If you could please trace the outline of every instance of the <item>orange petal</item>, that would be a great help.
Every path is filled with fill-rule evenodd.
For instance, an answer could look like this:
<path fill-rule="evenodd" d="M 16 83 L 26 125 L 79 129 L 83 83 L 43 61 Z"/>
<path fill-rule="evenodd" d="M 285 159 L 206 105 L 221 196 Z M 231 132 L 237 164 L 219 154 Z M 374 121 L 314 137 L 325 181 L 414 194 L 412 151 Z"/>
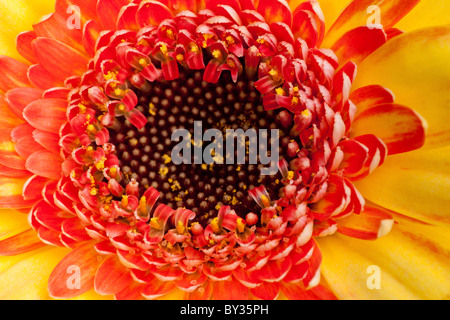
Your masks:
<path fill-rule="evenodd" d="M 15 88 L 8 91 L 5 96 L 7 102 L 12 112 L 17 116 L 23 120 L 23 116 L 22 114 L 25 107 L 29 104 L 35 100 L 42 98 L 43 90 L 36 88 Z"/>
<path fill-rule="evenodd" d="M 94 285 L 94 277 L 101 259 L 97 252 L 95 250 L 92 242 L 86 242 L 75 249 L 63 258 L 53 270 L 50 275 L 48 282 L 48 291 L 51 297 L 56 298 L 69 298 L 77 296 L 92 289 Z M 78 275 L 80 279 L 76 279 Z"/>
<path fill-rule="evenodd" d="M 61 164 L 62 160 L 59 155 L 45 150 L 41 150 L 33 153 L 28 158 L 26 164 L 26 168 L 31 172 L 37 175 L 51 179 L 58 180 L 61 178 Z"/>
<path fill-rule="evenodd" d="M 450 109 L 448 105 L 450 98 L 450 91 L 448 87 L 450 80 L 450 64 L 444 63 L 450 54 L 450 26 L 426 29 L 404 34 L 396 37 L 381 47 L 359 64 L 358 74 L 352 87 L 356 89 L 367 85 L 378 84 L 393 91 L 396 103 L 410 107 L 423 116 L 429 125 L 425 143 L 425 147 L 435 147 L 444 146 L 450 142 L 450 127 L 447 120 L 450 116 Z"/>
<path fill-rule="evenodd" d="M 0 91 L 5 92 L 16 87 L 27 87 L 31 85 L 27 77 L 27 73 L 28 67 L 27 65 L 12 58 L 5 56 L 0 56 Z"/>
<path fill-rule="evenodd" d="M 67 101 L 60 99 L 42 99 L 34 101 L 27 106 L 24 110 L 23 114 L 25 119 L 34 127 L 41 130 L 52 133 L 59 133 L 60 126 L 67 121 L 65 110 L 67 106 Z"/>
<path fill-rule="evenodd" d="M 82 43 L 82 33 L 80 29 L 76 28 L 67 28 L 68 19 L 56 13 L 53 13 L 45 19 L 38 23 L 33 25 L 33 28 L 37 37 L 44 37 L 60 41 L 75 49 L 79 50 L 83 50 Z"/>
<path fill-rule="evenodd" d="M 411 109 L 397 104 L 382 104 L 370 108 L 362 112 L 355 117 L 352 135 L 373 134 L 382 140 L 386 145 L 388 149 L 388 154 L 402 153 L 420 148 L 424 144 L 426 123 L 421 116 Z"/>
<path fill-rule="evenodd" d="M 37 38 L 32 44 L 35 55 L 44 69 L 45 69 L 59 79 L 64 79 L 70 76 L 79 75 L 86 71 L 88 60 L 83 54 L 64 43 L 53 39 L 45 38 Z"/>
<path fill-rule="evenodd" d="M 94 281 L 94 286 L 97 293 L 104 295 L 115 294 L 121 291 L 127 287 L 131 284 L 133 280 L 129 272 L 119 260 L 116 255 L 112 255 L 105 258 L 100 265 L 96 273 Z"/>
<path fill-rule="evenodd" d="M 22 254 L 45 246 L 37 236 L 36 231 L 32 229 L 23 232 L 9 238 L 0 241 L 0 255 L 5 256 L 10 256 Z"/>

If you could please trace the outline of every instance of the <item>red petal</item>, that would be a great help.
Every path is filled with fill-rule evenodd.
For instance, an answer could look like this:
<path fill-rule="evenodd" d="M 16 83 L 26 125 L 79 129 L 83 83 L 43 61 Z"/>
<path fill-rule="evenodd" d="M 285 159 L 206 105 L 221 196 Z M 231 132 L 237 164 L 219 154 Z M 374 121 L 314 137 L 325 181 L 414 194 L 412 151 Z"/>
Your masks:
<path fill-rule="evenodd" d="M 20 233 L 16 235 L 0 241 L 0 256 L 12 256 L 22 254 L 40 248 L 46 245 L 38 238 L 35 230 L 31 229 Z"/>
<path fill-rule="evenodd" d="M 172 12 L 163 4 L 156 1 L 148 0 L 141 3 L 137 12 L 136 18 L 138 23 L 140 27 L 151 26 L 157 26 L 164 20 L 173 18 Z"/>
<path fill-rule="evenodd" d="M 323 221 L 329 218 L 334 215 L 338 214 L 344 210 L 348 204 L 347 199 L 349 196 L 350 190 L 346 190 L 344 179 L 342 177 L 332 174 L 328 180 L 328 186 L 327 191 L 325 197 L 316 203 L 314 203 L 310 206 L 312 215 L 315 219 Z"/>
<path fill-rule="evenodd" d="M 288 3 L 284 0 L 260 0 L 258 6 L 257 11 L 263 15 L 267 23 L 270 24 L 276 22 L 285 22 L 288 26 L 292 26 L 292 13 Z"/>
<path fill-rule="evenodd" d="M 147 299 L 155 299 L 161 296 L 170 292 L 176 288 L 176 286 L 175 282 L 164 282 L 159 280 L 155 277 L 152 277 L 154 278 L 150 281 L 148 283 L 142 291 L 141 294 Z"/>
<path fill-rule="evenodd" d="M 59 133 L 60 128 L 67 120 L 65 110 L 66 112 L 67 102 L 68 101 L 60 99 L 40 99 L 42 100 L 37 100 L 29 104 L 24 110 L 23 114 L 25 119 L 34 127 L 41 130 L 48 132 L 55 133 Z"/>
<path fill-rule="evenodd" d="M 27 65 L 12 58 L 5 56 L 0 56 L 0 91 L 6 92 L 11 89 L 18 87 L 27 87 L 31 85 L 27 77 L 27 73 L 28 67 Z"/>
<path fill-rule="evenodd" d="M 137 31 L 139 30 L 139 26 L 136 20 L 136 16 L 139 6 L 135 4 L 131 3 L 128 5 L 123 7 L 119 13 L 118 18 L 117 24 L 117 28 L 120 30 L 132 30 Z"/>
<path fill-rule="evenodd" d="M 366 26 L 362 26 L 349 31 L 342 36 L 331 48 L 339 58 L 339 63 L 343 65 L 348 61 L 351 60 L 356 63 L 360 62 L 387 41 L 386 35 L 382 27 L 374 28 L 370 28 Z"/>
<path fill-rule="evenodd" d="M 104 295 L 115 294 L 121 291 L 130 285 L 133 280 L 129 272 L 123 265 L 117 257 L 116 255 L 112 255 L 105 258 L 100 265 L 97 270 L 94 281 L 94 287 L 97 293 Z"/>
<path fill-rule="evenodd" d="M 99 264 L 99 256 L 94 247 L 92 242 L 86 242 L 75 249 L 64 258 L 55 268 L 50 275 L 48 283 L 48 290 L 51 297 L 64 299 L 78 296 L 92 289 L 94 285 L 94 277 Z M 80 275 L 80 287 L 75 286 L 72 281 L 76 275 Z M 80 272 L 77 274 L 76 269 Z"/>
<path fill-rule="evenodd" d="M 47 151 L 43 149 L 42 151 L 38 151 L 29 156 L 26 162 L 26 168 L 31 172 L 37 175 L 51 179 L 57 180 L 61 178 L 61 163 L 62 161 L 59 155 Z"/>
<path fill-rule="evenodd" d="M 356 116 L 354 123 L 353 131 L 355 135 L 369 134 L 373 134 L 385 142 L 388 148 L 388 155 L 406 152 L 420 148 L 425 143 L 425 138 L 426 122 L 420 115 L 410 108 L 396 104 L 381 104 L 366 110 Z"/>
<path fill-rule="evenodd" d="M 348 236 L 360 239 L 369 240 L 374 240 L 386 234 L 390 231 L 394 221 L 392 216 L 388 213 L 378 209 L 366 206 L 363 211 L 358 215 L 354 214 L 338 221 L 338 232 L 339 232 Z"/>
<path fill-rule="evenodd" d="M 280 287 L 281 286 L 277 283 L 265 283 L 255 288 L 250 289 L 250 292 L 256 297 L 263 300 L 272 300 L 276 299 L 279 293 Z"/>
<path fill-rule="evenodd" d="M 235 279 L 225 281 L 221 281 L 213 282 L 213 287 L 212 296 L 214 300 L 248 300 L 248 288 Z"/>
<path fill-rule="evenodd" d="M 348 31 L 361 26 L 366 26 L 372 13 L 368 13 L 368 8 L 375 3 L 370 0 L 353 0 L 337 19 L 327 33 L 324 45 L 330 46 L 339 38 Z M 381 19 L 384 29 L 387 29 L 395 25 L 404 16 L 418 4 L 420 0 L 412 0 L 406 2 L 402 0 L 392 0 L 390 1 L 376 2 L 380 10 Z"/>
<path fill-rule="evenodd" d="M 277 282 L 282 280 L 288 273 L 292 266 L 291 259 L 288 257 L 281 260 L 274 260 L 270 261 L 263 266 L 260 270 L 256 271 L 258 278 L 264 281 L 269 282 Z"/>
<path fill-rule="evenodd" d="M 371 85 L 362 87 L 354 91 L 350 94 L 350 99 L 357 107 L 357 113 L 360 113 L 370 107 L 380 104 L 393 103 L 395 98 L 392 91 L 379 85 Z"/>

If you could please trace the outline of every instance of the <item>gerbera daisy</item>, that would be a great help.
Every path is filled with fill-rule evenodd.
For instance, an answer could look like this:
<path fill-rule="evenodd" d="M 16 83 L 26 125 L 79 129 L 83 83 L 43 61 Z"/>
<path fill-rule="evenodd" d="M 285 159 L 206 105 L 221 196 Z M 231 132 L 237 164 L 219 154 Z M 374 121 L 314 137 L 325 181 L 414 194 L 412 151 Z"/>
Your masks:
<path fill-rule="evenodd" d="M 16 37 L 18 57 L 0 56 L 1 124 L 0 161 L 1 253 L 0 298 L 63 298 L 111 296 L 117 299 L 223 299 L 448 298 L 450 290 L 448 273 L 449 153 L 448 100 L 450 33 L 444 2 L 355 0 L 339 8 L 342 1 L 228 0 L 56 0 L 55 11 Z M 278 174 L 261 175 L 262 164 L 224 164 L 223 155 L 213 154 L 216 163 L 176 164 L 172 157 L 172 133 L 181 128 L 192 133 L 197 120 L 204 128 L 224 132 L 228 129 L 278 129 L 279 148 L 270 152 L 279 155 Z M 417 30 L 407 21 L 425 9 L 434 14 L 424 17 L 425 25 L 446 24 Z M 369 283 L 372 269 L 379 273 L 375 287 Z M 194 138 L 191 148 L 202 148 Z M 4 21 L 11 24 L 12 15 Z"/>

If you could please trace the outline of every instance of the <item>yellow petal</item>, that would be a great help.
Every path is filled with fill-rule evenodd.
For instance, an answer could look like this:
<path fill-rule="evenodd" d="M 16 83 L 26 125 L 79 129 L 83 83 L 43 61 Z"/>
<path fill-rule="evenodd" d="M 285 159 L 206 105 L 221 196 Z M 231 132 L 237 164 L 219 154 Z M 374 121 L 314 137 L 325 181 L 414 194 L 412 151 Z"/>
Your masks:
<path fill-rule="evenodd" d="M 319 245 L 322 250 L 323 256 L 322 272 L 323 276 L 332 286 L 334 292 L 342 299 L 448 299 L 450 294 L 450 278 L 448 271 L 450 263 L 448 250 L 442 248 L 430 238 L 426 238 L 415 235 L 413 231 L 409 233 L 407 228 L 398 224 L 386 237 L 372 241 L 359 240 L 340 235 L 319 239 Z"/>
<path fill-rule="evenodd" d="M 0 299 L 21 300 L 26 300 L 49 299 L 47 288 L 47 284 L 49 276 L 53 269 L 71 250 L 66 248 L 46 247 L 46 249 L 40 250 L 36 253 L 12 265 L 0 274 Z"/>
<path fill-rule="evenodd" d="M 31 228 L 27 220 L 27 215 L 14 210 L 10 210 L 2 209 L 0 212 L 0 240 L 7 238 L 20 233 Z"/>
<path fill-rule="evenodd" d="M 408 153 L 389 156 L 384 164 L 368 177 L 355 183 L 356 188 L 362 193 L 364 197 L 379 205 L 406 215 L 425 221 L 437 223 L 450 222 L 450 146 L 445 148 L 418 150 Z"/>
<path fill-rule="evenodd" d="M 449 88 L 450 78 L 450 65 L 447 61 L 450 54 L 450 26 L 432 28 L 416 31 L 399 36 L 390 41 L 374 52 L 358 66 L 358 73 L 353 88 L 354 90 L 365 85 L 378 84 L 391 89 L 395 96 L 395 103 L 407 106 L 415 110 L 426 120 L 429 125 L 426 138 L 425 147 L 438 147 L 450 144 L 450 127 L 447 122 L 450 117 L 450 92 Z"/>
<path fill-rule="evenodd" d="M 38 22 L 41 17 L 54 11 L 55 0 L 2 0 L 0 3 L 0 12 L 3 12 L 0 16 L 0 24 L 2 31 L 0 34 L 0 55 L 6 55 L 24 61 L 24 60 L 17 52 L 15 46 L 15 41 L 16 37 L 20 32 L 32 30 L 32 24 Z"/>
<path fill-rule="evenodd" d="M 450 2 L 447 0 L 422 0 L 419 4 L 398 23 L 397 23 L 395 27 L 406 32 L 423 28 L 434 26 L 439 26 L 446 25 L 450 24 Z"/>

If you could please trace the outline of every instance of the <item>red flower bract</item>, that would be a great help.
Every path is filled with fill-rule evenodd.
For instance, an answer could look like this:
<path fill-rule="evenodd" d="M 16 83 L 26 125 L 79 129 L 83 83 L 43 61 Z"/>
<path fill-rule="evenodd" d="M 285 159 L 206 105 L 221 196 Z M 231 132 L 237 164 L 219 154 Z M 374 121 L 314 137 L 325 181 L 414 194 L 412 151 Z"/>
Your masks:
<path fill-rule="evenodd" d="M 387 40 L 385 30 L 362 27 L 347 37 L 369 36 L 377 41 L 346 52 L 343 66 L 331 49 L 319 49 L 325 31 L 323 15 L 316 1 L 303 2 L 292 12 L 285 1 L 260 0 L 256 8 L 251 1 L 185 1 L 97 1 L 102 10 L 95 10 L 95 2 L 75 1 L 83 14 L 83 31 L 66 28 L 64 1 L 58 2 L 57 12 L 19 37 L 19 52 L 37 64 L 28 69 L 10 59 L 5 62 L 28 76 L 9 88 L 6 98 L 11 111 L 25 122 L 7 130 L 15 144 L 15 150 L 0 156 L 1 165 L 8 167 L 9 176 L 25 180 L 22 197 L 5 199 L 2 206 L 30 209 L 29 221 L 44 243 L 75 248 L 51 273 L 48 287 L 51 296 L 61 298 L 76 296 L 94 287 L 99 294 L 112 294 L 119 298 L 156 298 L 178 288 L 189 293 L 190 299 L 276 298 L 280 290 L 290 298 L 334 298 L 333 294 L 320 283 L 321 252 L 314 238 L 340 232 L 358 238 L 373 239 L 389 231 L 393 221 L 391 216 L 375 209 L 364 210 L 364 199 L 351 182 L 365 177 L 383 163 L 388 153 L 404 152 L 405 145 L 370 134 L 352 137 L 351 132 L 357 109 L 350 99 L 362 100 L 375 97 L 385 104 L 383 109 L 416 120 L 416 130 L 407 149 L 423 145 L 424 133 L 422 119 L 409 109 L 393 104 L 392 94 L 381 86 L 364 87 L 350 95 L 351 84 L 356 76 L 356 63 Z M 215 199 L 213 209 L 206 212 L 167 203 L 158 188 L 132 178 L 124 169 L 119 133 L 124 123 L 135 132 L 145 129 L 151 116 L 158 118 L 151 102 L 156 88 L 199 76 L 205 87 L 219 85 L 228 76 L 227 84 L 239 85 L 240 78 L 258 90 L 265 110 L 290 137 L 283 146 L 285 153 L 278 165 L 277 193 L 262 183 L 247 191 L 258 206 L 256 210 L 246 212 L 236 209 L 236 197 L 226 205 Z M 67 267 L 75 264 L 81 266 L 83 277 L 80 289 L 66 289 Z M 345 52 L 345 37 L 332 49 Z M 16 254 L 37 246 L 33 243 L 16 249 Z M 360 119 L 370 116 L 370 111 L 357 114 Z M 159 172 L 165 176 L 169 169 L 162 165 Z M 32 83 L 36 88 L 14 88 Z M 172 178 L 172 191 L 180 188 Z"/>

